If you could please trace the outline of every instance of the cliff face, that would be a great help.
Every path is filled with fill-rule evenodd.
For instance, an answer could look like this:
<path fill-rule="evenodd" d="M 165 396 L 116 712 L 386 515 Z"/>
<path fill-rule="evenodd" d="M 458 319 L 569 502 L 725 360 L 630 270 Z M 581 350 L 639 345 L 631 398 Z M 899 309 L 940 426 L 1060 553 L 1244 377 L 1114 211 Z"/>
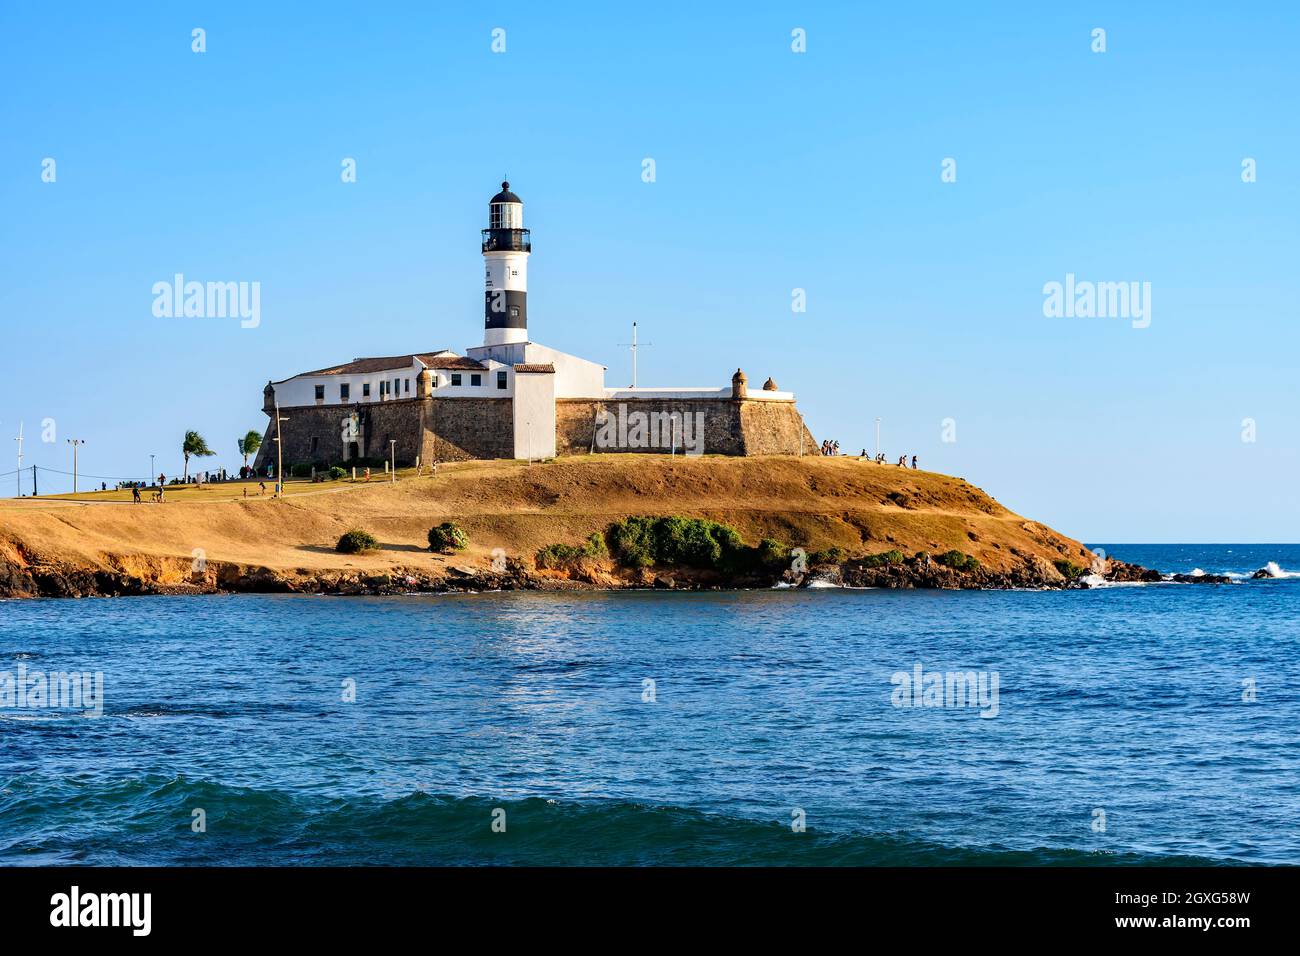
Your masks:
<path fill-rule="evenodd" d="M 441 466 L 436 476 L 387 483 L 300 485 L 285 499 L 242 497 L 243 485 L 169 491 L 167 504 L 42 500 L 0 503 L 0 595 L 79 595 L 262 590 L 299 590 L 347 593 L 501 587 L 668 587 L 769 586 L 777 580 L 799 585 L 815 578 L 864 586 L 911 587 L 1065 586 L 1071 565 L 1087 569 L 1093 558 L 1082 544 L 1011 512 L 963 479 L 843 458 L 798 457 L 695 457 L 623 454 L 573 457 L 533 466 L 512 462 L 466 462 Z M 630 515 L 677 515 L 711 519 L 733 525 L 750 545 L 768 537 L 820 557 L 814 566 L 741 576 L 673 568 L 629 570 L 593 561 L 564 571 L 538 571 L 532 558 L 545 544 L 580 544 L 592 533 Z M 449 519 L 469 533 L 471 548 L 451 557 L 426 551 L 428 528 Z M 338 555 L 332 548 L 342 532 L 359 526 L 373 533 L 382 547 L 364 555 Z M 935 559 L 954 550 L 979 562 L 963 570 Z M 873 557 L 885 552 L 900 553 L 888 562 Z"/>

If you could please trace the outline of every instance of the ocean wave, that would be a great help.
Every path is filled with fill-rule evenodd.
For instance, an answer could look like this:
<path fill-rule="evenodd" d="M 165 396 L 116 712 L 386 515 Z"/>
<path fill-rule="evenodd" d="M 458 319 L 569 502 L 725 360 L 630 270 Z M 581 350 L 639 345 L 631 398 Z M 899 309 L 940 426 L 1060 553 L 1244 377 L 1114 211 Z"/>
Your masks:
<path fill-rule="evenodd" d="M 1268 579 L 1293 579 L 1300 578 L 1300 571 L 1289 571 L 1281 568 L 1277 562 L 1271 561 L 1265 564 L 1261 570 Z"/>
<path fill-rule="evenodd" d="M 0 785 L 0 862 L 181 865 L 739 865 L 962 866 L 985 865 L 1201 865 L 1225 862 L 1173 854 L 1099 853 L 1083 848 L 951 847 L 901 834 L 828 831 L 811 824 L 804 833 L 793 833 L 788 822 L 757 820 L 687 808 L 615 800 L 497 799 L 436 795 L 418 791 L 387 800 L 379 796 L 334 797 L 242 788 L 178 777 L 95 782 L 79 779 L 52 785 L 45 778 L 23 777 Z M 194 809 L 206 810 L 206 833 L 197 837 L 190 829 Z M 494 832 L 493 819 L 505 819 L 505 832 Z"/>

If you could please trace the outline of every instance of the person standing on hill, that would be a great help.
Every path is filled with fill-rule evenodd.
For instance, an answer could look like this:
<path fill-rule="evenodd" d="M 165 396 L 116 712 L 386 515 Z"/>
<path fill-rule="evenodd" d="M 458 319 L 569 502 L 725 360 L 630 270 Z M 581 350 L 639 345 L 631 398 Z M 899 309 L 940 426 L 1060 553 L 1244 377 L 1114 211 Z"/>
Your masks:
<path fill-rule="evenodd" d="M 918 460 L 916 455 L 912 456 L 911 466 L 914 471 L 918 468 Z"/>

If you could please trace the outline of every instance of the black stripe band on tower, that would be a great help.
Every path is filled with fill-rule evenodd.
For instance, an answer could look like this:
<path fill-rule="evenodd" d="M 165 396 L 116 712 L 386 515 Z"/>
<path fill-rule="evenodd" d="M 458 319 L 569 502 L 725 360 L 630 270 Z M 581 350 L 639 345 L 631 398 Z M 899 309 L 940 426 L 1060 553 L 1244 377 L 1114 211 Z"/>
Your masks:
<path fill-rule="evenodd" d="M 526 291 L 496 290 L 485 292 L 485 329 L 527 329 Z"/>

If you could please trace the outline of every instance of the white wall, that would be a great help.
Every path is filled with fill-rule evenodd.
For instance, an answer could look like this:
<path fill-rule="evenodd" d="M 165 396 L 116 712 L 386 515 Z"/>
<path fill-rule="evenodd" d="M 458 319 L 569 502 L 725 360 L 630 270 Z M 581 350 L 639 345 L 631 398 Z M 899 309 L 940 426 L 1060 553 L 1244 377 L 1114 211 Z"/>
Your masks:
<path fill-rule="evenodd" d="M 380 382 L 401 379 L 403 386 L 402 394 L 386 396 L 385 400 L 415 398 L 418 374 L 423 367 L 414 363 L 410 366 L 364 374 L 300 376 L 273 385 L 280 407 L 310 406 L 318 404 L 315 398 L 315 385 L 324 385 L 324 401 L 319 403 L 323 405 L 340 405 L 340 385 L 349 384 L 349 397 L 345 404 L 380 402 Z M 370 398 L 362 397 L 365 383 L 370 385 Z M 410 392 L 405 391 L 405 382 L 410 379 Z"/>
<path fill-rule="evenodd" d="M 513 396 L 513 370 L 494 362 L 490 367 L 480 372 L 466 369 L 433 369 L 434 385 L 433 398 L 504 398 Z M 498 370 L 503 370 L 507 372 L 506 389 L 498 389 L 496 383 Z M 451 386 L 451 378 L 452 374 L 460 374 L 462 385 Z M 475 373 L 481 376 L 481 386 L 474 386 L 470 384 Z"/>
<path fill-rule="evenodd" d="M 608 388 L 604 390 L 604 398 L 612 399 L 730 399 L 732 394 L 732 386 L 717 388 L 668 387 L 664 388 Z M 764 401 L 793 401 L 795 397 L 793 392 L 785 391 L 764 391 L 760 389 L 747 388 L 747 398 L 751 400 Z"/>
<path fill-rule="evenodd" d="M 515 373 L 515 399 L 513 404 L 514 428 L 514 458 L 550 458 L 556 455 L 556 436 L 555 373 Z"/>
<path fill-rule="evenodd" d="M 468 355 L 482 362 L 489 360 L 509 365 L 520 364 L 551 364 L 556 368 L 555 396 L 565 398 L 603 398 L 605 369 L 602 365 L 536 343 L 528 342 L 475 347 L 467 350 Z"/>

